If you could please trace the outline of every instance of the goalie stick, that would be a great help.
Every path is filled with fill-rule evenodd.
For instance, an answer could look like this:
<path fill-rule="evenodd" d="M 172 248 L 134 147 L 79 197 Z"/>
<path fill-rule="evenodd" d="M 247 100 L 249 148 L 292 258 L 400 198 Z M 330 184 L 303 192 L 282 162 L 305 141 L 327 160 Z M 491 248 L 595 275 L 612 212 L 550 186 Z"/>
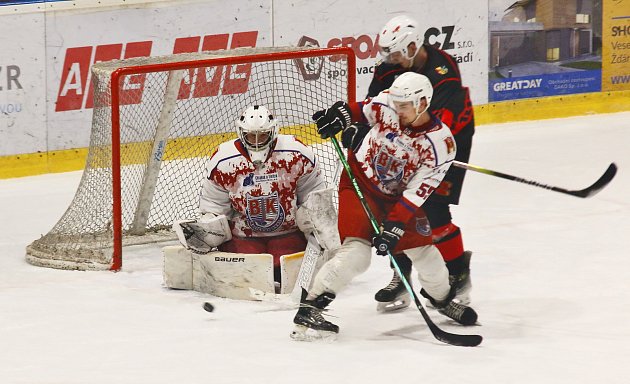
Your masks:
<path fill-rule="evenodd" d="M 438 327 L 431 319 L 425 309 L 422 305 L 417 295 L 401 271 L 399 266 L 389 251 L 388 256 L 392 265 L 403 283 L 406 289 L 414 299 L 416 306 L 435 338 L 440 341 L 450 345 L 471 347 L 479 345 L 482 341 L 482 336 L 478 335 L 467 335 L 453 334 L 445 331 Z M 364 210 L 368 217 L 375 232 L 378 233 L 380 232 L 379 226 L 361 191 L 344 154 L 334 134 L 330 138 L 342 163 L 360 201 Z"/>
<path fill-rule="evenodd" d="M 526 184 L 582 198 L 592 197 L 599 192 L 610 183 L 616 174 L 617 170 L 617 167 L 615 163 L 611 163 L 606 170 L 598 180 L 588 187 L 580 190 L 570 190 L 563 188 L 553 186 L 507 174 L 462 162 L 457 161 L 453 161 L 453 166 L 501 178 Z"/>
<path fill-rule="evenodd" d="M 325 252 L 313 234 L 310 234 L 308 238 L 307 248 L 306 248 L 302 262 L 294 288 L 290 295 L 292 299 L 295 303 L 300 303 L 301 291 L 304 289 L 309 290 L 313 276 L 315 275 L 317 268 L 316 268 L 318 260 L 322 258 Z"/>

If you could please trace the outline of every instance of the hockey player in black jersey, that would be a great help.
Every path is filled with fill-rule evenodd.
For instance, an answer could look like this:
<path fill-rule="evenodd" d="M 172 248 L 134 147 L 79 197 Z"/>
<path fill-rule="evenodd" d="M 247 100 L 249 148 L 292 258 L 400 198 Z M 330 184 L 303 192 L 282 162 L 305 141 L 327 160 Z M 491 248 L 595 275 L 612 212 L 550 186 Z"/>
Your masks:
<path fill-rule="evenodd" d="M 387 22 L 379 34 L 379 48 L 384 60 L 376 66 L 373 79 L 369 87 L 368 97 L 373 97 L 391 86 L 395 78 L 402 73 L 411 71 L 419 73 L 428 77 L 434 89 L 430 110 L 450 128 L 455 138 L 457 149 L 456 161 L 468 162 L 474 133 L 474 116 L 468 89 L 463 86 L 459 68 L 454 58 L 444 51 L 433 46 L 422 42 L 422 34 L 416 21 L 406 16 L 398 16 Z M 464 304 L 469 304 L 471 287 L 470 274 L 470 264 L 471 252 L 464 250 L 460 228 L 453 223 L 449 205 L 458 203 L 466 170 L 455 167 L 451 167 L 439 187 L 423 206 L 433 232 L 434 243 L 440 251 L 446 263 L 452 285 L 456 287 L 456 299 Z M 395 271 L 394 276 L 389 285 L 377 292 L 375 299 L 379 302 L 378 309 L 387 311 L 403 308 L 409 306 L 409 297 Z M 404 253 L 395 256 L 397 262 L 406 277 L 410 277 L 411 261 Z"/>

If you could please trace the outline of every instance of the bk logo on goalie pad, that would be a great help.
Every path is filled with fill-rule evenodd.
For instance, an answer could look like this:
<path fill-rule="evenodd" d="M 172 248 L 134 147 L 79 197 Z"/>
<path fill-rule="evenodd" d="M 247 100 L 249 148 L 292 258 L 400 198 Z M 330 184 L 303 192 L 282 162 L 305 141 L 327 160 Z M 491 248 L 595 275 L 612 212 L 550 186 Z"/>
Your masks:
<path fill-rule="evenodd" d="M 389 154 L 385 148 L 381 148 L 379 152 L 374 159 L 373 163 L 378 179 L 384 184 L 388 184 L 394 182 L 399 183 L 403 176 L 404 170 L 407 160 L 397 158 Z"/>
<path fill-rule="evenodd" d="M 246 209 L 247 221 L 252 230 L 262 232 L 273 232 L 281 226 L 285 218 L 285 212 L 279 201 L 278 192 L 273 192 L 272 194 L 259 196 L 251 196 L 248 192 L 246 195 L 247 205 Z"/>

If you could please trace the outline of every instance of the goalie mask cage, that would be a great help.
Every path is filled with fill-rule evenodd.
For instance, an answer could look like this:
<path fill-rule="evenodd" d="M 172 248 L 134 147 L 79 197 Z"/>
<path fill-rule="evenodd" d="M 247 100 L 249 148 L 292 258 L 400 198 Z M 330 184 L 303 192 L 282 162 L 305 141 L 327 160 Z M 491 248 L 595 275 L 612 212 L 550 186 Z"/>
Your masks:
<path fill-rule="evenodd" d="M 92 130 L 86 164 L 77 192 L 65 213 L 50 231 L 27 247 L 25 260 L 34 265 L 64 269 L 93 270 L 121 270 L 123 246 L 176 239 L 170 227 L 176 219 L 197 217 L 199 193 L 207 161 L 219 144 L 235 138 L 236 120 L 249 105 L 266 105 L 278 119 L 281 133 L 292 134 L 313 148 L 328 185 L 336 185 L 339 171 L 335 149 L 318 137 L 311 116 L 314 111 L 327 108 L 338 100 L 355 101 L 355 56 L 350 48 L 275 47 L 271 48 L 247 48 L 210 52 L 138 58 L 98 63 L 92 68 L 92 81 L 94 90 Z"/>

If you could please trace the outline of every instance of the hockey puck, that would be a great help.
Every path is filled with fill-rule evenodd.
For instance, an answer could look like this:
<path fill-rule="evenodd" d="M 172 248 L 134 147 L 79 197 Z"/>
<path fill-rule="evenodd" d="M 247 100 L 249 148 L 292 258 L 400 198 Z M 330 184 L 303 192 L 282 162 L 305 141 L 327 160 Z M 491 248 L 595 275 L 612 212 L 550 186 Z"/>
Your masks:
<path fill-rule="evenodd" d="M 203 309 L 208 312 L 212 312 L 214 311 L 214 307 L 211 303 L 207 302 L 206 301 L 203 305 Z"/>

